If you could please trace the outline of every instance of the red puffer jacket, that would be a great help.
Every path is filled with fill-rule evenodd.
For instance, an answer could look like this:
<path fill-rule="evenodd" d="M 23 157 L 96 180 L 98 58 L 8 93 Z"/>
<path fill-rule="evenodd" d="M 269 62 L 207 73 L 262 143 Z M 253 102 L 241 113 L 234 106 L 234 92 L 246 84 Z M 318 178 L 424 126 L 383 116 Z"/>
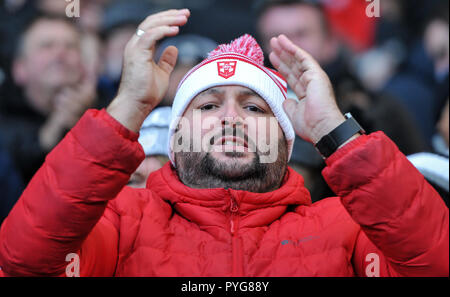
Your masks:
<path fill-rule="evenodd" d="M 0 265 L 5 275 L 65 275 L 68 253 L 79 254 L 81 275 L 114 276 L 335 276 L 374 275 L 429 276 L 448 275 L 449 239 L 448 209 L 441 199 L 387 137 L 380 133 L 360 137 L 328 158 L 324 176 L 340 198 L 328 198 L 312 205 L 301 176 L 289 169 L 280 190 L 262 194 L 226 189 L 192 189 L 182 184 L 169 164 L 150 176 L 147 189 L 132 189 L 124 186 L 144 156 L 136 135 L 123 127 L 104 111 L 91 110 L 49 155 L 2 226 L 0 236 Z"/>

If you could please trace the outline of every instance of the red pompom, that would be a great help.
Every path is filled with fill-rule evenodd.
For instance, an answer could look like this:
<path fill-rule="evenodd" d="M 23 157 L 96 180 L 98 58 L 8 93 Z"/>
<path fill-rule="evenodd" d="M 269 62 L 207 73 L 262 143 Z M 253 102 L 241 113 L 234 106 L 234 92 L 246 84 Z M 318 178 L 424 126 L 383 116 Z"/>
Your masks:
<path fill-rule="evenodd" d="M 209 53 L 208 58 L 212 58 L 216 56 L 228 53 L 237 53 L 245 56 L 250 59 L 254 61 L 258 64 L 262 66 L 264 65 L 264 56 L 263 52 L 261 48 L 255 39 L 249 34 L 246 34 L 236 39 L 229 44 L 225 44 L 219 45 L 217 49 Z"/>

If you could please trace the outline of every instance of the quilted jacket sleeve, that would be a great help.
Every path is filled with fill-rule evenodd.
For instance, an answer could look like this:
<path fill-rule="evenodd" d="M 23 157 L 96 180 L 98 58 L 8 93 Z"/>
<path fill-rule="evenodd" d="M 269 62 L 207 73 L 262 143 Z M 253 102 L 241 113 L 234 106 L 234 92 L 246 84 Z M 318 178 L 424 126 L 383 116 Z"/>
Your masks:
<path fill-rule="evenodd" d="M 81 263 L 94 263 L 93 258 L 111 271 L 114 267 L 118 235 L 115 225 L 115 214 L 109 211 L 105 212 L 105 208 L 108 202 L 117 196 L 128 181 L 129 177 L 145 157 L 142 148 L 137 141 L 138 135 L 124 128 L 103 110 L 89 110 L 53 151 L 47 157 L 45 162 L 33 178 L 0 229 L 0 265 L 5 275 L 65 275 L 67 265 L 66 256 L 72 253 L 81 254 Z M 80 270 L 83 275 L 105 274 L 91 266 Z"/>
<path fill-rule="evenodd" d="M 360 224 L 362 231 L 355 246 L 354 257 L 354 263 L 373 263 L 374 257 L 380 257 L 382 269 L 380 275 L 411 276 L 449 276 L 449 212 L 442 199 L 398 149 L 392 141 L 381 132 L 368 135 L 364 135 L 349 143 L 334 154 L 327 161 L 327 166 L 323 172 L 326 181 L 340 198 L 344 206 L 356 223 Z M 364 274 L 365 269 L 360 264 L 355 270 Z M 371 256 L 370 251 L 374 252 Z"/>

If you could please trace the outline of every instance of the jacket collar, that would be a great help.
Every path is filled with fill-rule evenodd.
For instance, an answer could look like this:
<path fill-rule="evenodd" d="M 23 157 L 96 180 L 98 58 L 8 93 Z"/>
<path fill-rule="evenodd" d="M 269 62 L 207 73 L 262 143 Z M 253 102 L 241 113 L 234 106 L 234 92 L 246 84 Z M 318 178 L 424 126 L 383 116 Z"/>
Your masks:
<path fill-rule="evenodd" d="M 208 189 L 194 189 L 187 186 L 182 183 L 172 165 L 168 162 L 159 170 L 152 173 L 148 178 L 147 187 L 157 194 L 164 200 L 168 202 L 189 219 L 195 221 L 204 220 L 205 215 L 200 215 L 201 212 L 228 214 L 234 203 L 238 208 L 237 213 L 242 216 L 258 213 L 257 217 L 264 217 L 260 224 L 266 224 L 276 219 L 284 213 L 288 205 L 311 205 L 311 200 L 309 192 L 304 186 L 304 179 L 289 166 L 281 188 L 274 191 L 265 193 L 256 193 L 240 190 L 218 188 Z"/>

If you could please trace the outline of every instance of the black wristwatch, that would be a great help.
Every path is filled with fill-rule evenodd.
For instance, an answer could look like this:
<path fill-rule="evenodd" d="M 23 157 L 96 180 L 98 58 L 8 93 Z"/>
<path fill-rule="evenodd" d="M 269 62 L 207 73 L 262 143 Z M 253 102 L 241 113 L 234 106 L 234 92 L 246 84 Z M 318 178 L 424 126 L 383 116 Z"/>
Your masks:
<path fill-rule="evenodd" d="M 357 121 L 352 117 L 350 113 L 345 113 L 346 121 L 337 127 L 332 131 L 328 134 L 322 137 L 315 145 L 316 149 L 317 149 L 324 159 L 327 158 L 337 150 L 339 146 L 340 146 L 353 136 L 358 133 L 365 134 L 365 130 L 361 127 Z"/>

